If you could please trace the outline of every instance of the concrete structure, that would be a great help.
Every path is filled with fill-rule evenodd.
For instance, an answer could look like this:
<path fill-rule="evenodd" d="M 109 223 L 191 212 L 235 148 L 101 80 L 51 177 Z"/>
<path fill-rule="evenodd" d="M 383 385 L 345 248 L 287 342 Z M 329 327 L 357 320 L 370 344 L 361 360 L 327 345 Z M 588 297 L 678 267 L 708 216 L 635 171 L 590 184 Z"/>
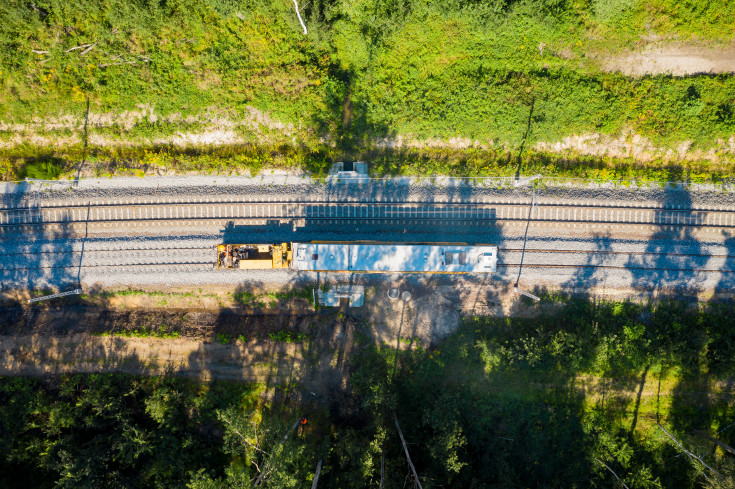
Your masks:
<path fill-rule="evenodd" d="M 320 306 L 335 307 L 340 307 L 342 299 L 347 299 L 349 307 L 361 307 L 364 302 L 364 287 L 355 285 L 345 284 L 341 284 L 331 288 L 327 291 L 316 289 L 315 295 L 316 301 Z"/>
<path fill-rule="evenodd" d="M 328 180 L 339 183 L 343 183 L 360 182 L 369 178 L 368 171 L 368 165 L 364 162 L 337 162 L 332 165 L 329 173 Z"/>

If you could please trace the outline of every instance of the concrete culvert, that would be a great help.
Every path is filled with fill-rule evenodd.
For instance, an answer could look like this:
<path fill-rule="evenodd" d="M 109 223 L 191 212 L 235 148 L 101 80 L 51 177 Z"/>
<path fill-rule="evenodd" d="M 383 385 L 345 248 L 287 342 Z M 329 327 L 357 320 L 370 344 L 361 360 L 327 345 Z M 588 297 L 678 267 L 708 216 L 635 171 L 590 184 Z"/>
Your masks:
<path fill-rule="evenodd" d="M 396 288 L 392 288 L 388 291 L 387 295 L 390 300 L 394 300 L 398 299 L 399 295 L 399 290 Z"/>

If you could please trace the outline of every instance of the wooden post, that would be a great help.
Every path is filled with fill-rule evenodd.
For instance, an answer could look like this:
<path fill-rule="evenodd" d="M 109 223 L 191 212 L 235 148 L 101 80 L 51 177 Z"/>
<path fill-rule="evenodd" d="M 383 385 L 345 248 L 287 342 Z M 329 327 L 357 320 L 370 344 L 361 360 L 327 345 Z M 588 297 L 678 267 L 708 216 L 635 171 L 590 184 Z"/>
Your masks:
<path fill-rule="evenodd" d="M 409 465 L 415 478 L 415 482 L 419 489 L 423 489 L 420 482 L 414 466 L 412 462 L 408 451 L 406 442 L 403 434 L 400 427 L 395 410 L 393 413 L 394 421 L 396 426 L 404 449 L 407 459 Z"/>

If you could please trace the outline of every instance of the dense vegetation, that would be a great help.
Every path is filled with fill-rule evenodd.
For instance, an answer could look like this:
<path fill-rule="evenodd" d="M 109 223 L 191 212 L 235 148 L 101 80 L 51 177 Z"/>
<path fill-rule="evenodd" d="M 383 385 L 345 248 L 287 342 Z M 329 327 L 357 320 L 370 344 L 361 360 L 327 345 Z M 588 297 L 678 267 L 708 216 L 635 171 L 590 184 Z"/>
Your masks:
<path fill-rule="evenodd" d="M 396 412 L 423 487 L 622 487 L 612 471 L 630 488 L 670 488 L 733 487 L 734 456 L 720 447 L 735 445 L 735 408 L 731 402 L 735 357 L 732 305 L 712 305 L 699 308 L 676 302 L 647 306 L 577 300 L 554 306 L 558 311 L 533 319 L 471 319 L 454 335 L 431 350 L 365 346 L 358 354 L 347 391 L 336 391 L 327 398 L 272 403 L 263 401 L 261 390 L 275 387 L 282 399 L 303 386 L 253 386 L 223 383 L 200 384 L 177 378 L 137 378 L 119 375 L 80 375 L 41 380 L 0 378 L 0 484 L 4 487 L 249 487 L 259 479 L 264 487 L 308 487 L 319 459 L 325 461 L 318 487 L 379 487 L 383 457 L 386 488 L 404 487 L 411 477 L 392 414 Z M 687 457 L 656 423 L 665 428 L 702 462 Z M 309 422 L 294 426 L 304 415 Z"/>
<path fill-rule="evenodd" d="M 109 162 L 127 161 L 134 169 L 162 163 L 183 170 L 219 171 L 240 166 L 257 169 L 264 164 L 301 165 L 319 171 L 331 160 L 344 157 L 376 159 L 378 172 L 514 173 L 520 148 L 527 152 L 525 164 L 545 168 L 547 172 L 597 176 L 601 167 L 622 166 L 622 171 L 655 178 L 626 157 L 571 161 L 531 149 L 537 141 L 555 142 L 566 136 L 586 133 L 639 134 L 675 151 L 681 141 L 691 141 L 690 149 L 706 150 L 735 134 L 735 80 L 732 76 L 652 77 L 633 79 L 600 71 L 605 58 L 649 35 L 727 43 L 735 28 L 735 4 L 729 1 L 545 0 L 430 1 L 426 0 L 316 0 L 301 3 L 309 34 L 303 36 L 290 1 L 234 0 L 38 0 L 9 0 L 0 4 L 0 49 L 11 54 L 0 58 L 0 148 L 5 179 L 26 175 L 23 164 L 32 161 L 31 172 L 46 174 L 39 162 L 68 166 L 84 158 L 111 170 Z M 446 151 L 386 150 L 380 144 L 400 137 L 421 141 L 442 140 Z M 692 163 L 694 171 L 726 175 L 730 167 L 703 162 Z M 647 165 L 659 170 L 669 163 L 654 160 Z M 468 156 L 484 163 L 465 169 Z M 475 142 L 483 148 L 468 151 Z"/>

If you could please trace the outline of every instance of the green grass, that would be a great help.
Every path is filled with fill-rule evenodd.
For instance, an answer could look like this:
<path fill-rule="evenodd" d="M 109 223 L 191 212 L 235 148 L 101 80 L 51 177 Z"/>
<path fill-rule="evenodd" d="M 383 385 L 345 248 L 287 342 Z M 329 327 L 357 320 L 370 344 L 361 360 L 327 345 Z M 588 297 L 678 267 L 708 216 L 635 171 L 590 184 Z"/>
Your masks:
<path fill-rule="evenodd" d="M 118 291 L 110 292 L 105 291 L 95 295 L 102 297 L 122 297 L 135 296 L 158 297 L 163 297 L 169 295 L 169 293 L 167 293 L 156 291 L 145 291 L 134 289 L 127 289 Z"/>
<path fill-rule="evenodd" d="M 82 296 L 85 298 L 93 299 L 97 298 L 106 299 L 116 297 L 141 297 L 158 298 L 158 304 L 163 305 L 167 304 L 167 299 L 173 300 L 177 299 L 200 298 L 216 298 L 218 294 L 213 294 L 203 293 L 201 288 L 196 292 L 172 292 L 146 291 L 134 289 L 116 291 L 106 291 Z"/>
<path fill-rule="evenodd" d="M 259 294 L 243 291 L 238 291 L 233 294 L 233 299 L 238 303 L 247 306 L 259 308 L 263 308 L 267 307 L 273 309 L 278 307 L 279 303 L 295 298 L 307 299 L 311 302 L 312 296 L 312 292 L 310 288 L 299 287 L 289 290 Z"/>
<path fill-rule="evenodd" d="M 12 486 L 21 473 L 30 487 L 45 487 L 66 479 L 75 485 L 117 485 L 123 479 L 143 488 L 170 485 L 198 487 L 233 487 L 258 477 L 266 463 L 273 467 L 268 487 L 301 487 L 309 483 L 319 459 L 327 469 L 319 486 L 360 488 L 405 486 L 407 470 L 403 439 L 425 487 L 472 487 L 480 483 L 500 487 L 610 487 L 692 489 L 732 486 L 733 459 L 708 438 L 735 445 L 732 381 L 735 371 L 735 335 L 731 321 L 733 305 L 667 301 L 644 303 L 613 302 L 546 294 L 543 300 L 559 305 L 533 317 L 467 317 L 460 329 L 432 348 L 402 349 L 368 343 L 327 356 L 345 356 L 326 373 L 350 372 L 342 388 L 331 382 L 328 393 L 307 387 L 325 373 L 323 367 L 315 379 L 295 377 L 278 362 L 259 361 L 254 365 L 270 372 L 264 385 L 196 381 L 173 377 L 136 377 L 116 374 L 62 375 L 41 379 L 18 377 L 0 378 L 0 423 L 6 443 L 0 444 L 0 485 Z M 656 423 L 666 427 L 685 447 L 717 471 L 706 472 L 666 436 Z M 235 338 L 222 334 L 229 344 Z"/>
<path fill-rule="evenodd" d="M 276 332 L 270 332 L 268 336 L 273 341 L 291 343 L 299 343 L 304 341 L 308 339 L 308 335 L 285 330 L 281 330 Z"/>
<path fill-rule="evenodd" d="M 171 339 L 180 338 L 180 333 L 176 331 L 165 331 L 165 326 L 163 325 L 159 328 L 139 328 L 128 330 L 120 330 L 109 332 L 105 332 L 93 333 L 94 336 L 101 336 L 106 337 L 110 336 L 121 337 L 152 338 Z"/>
<path fill-rule="evenodd" d="M 216 341 L 224 346 L 233 342 L 233 337 L 230 335 L 222 333 L 217 333 L 216 336 Z"/>

